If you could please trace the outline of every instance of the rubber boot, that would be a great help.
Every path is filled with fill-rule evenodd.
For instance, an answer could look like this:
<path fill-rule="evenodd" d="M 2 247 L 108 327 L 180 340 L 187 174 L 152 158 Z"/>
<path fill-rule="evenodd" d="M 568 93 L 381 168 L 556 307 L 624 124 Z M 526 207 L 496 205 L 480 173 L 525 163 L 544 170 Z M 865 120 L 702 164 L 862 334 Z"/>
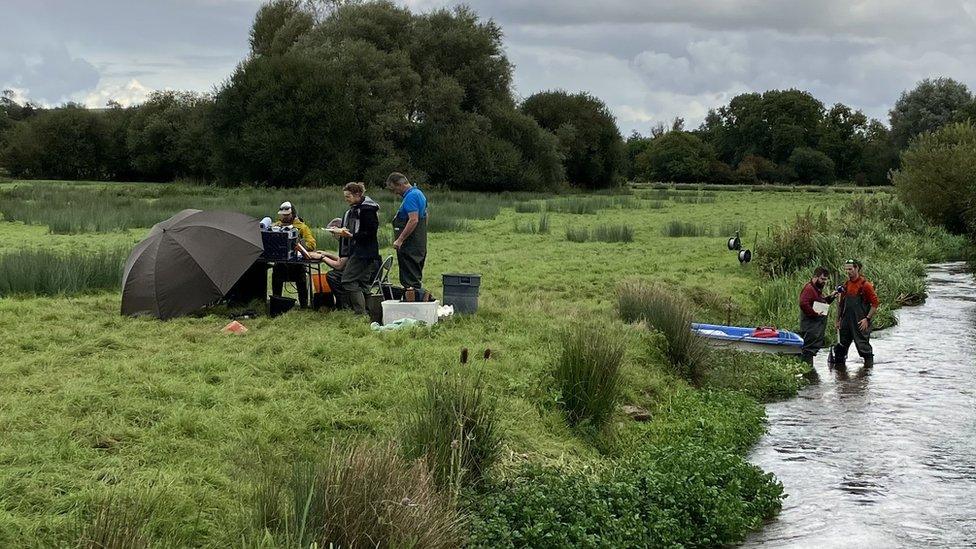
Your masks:
<path fill-rule="evenodd" d="M 864 362 L 863 367 L 866 368 L 872 368 L 874 364 L 874 359 L 873 355 L 869 355 L 864 357 Z"/>

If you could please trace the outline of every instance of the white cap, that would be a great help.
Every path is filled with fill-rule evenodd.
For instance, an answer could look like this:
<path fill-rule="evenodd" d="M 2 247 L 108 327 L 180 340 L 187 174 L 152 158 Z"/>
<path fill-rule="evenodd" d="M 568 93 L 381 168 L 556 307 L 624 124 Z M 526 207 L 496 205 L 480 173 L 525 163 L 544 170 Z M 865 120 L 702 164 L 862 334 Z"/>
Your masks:
<path fill-rule="evenodd" d="M 279 215 L 283 215 L 292 213 L 293 207 L 290 201 L 285 201 L 280 205 L 278 213 Z"/>

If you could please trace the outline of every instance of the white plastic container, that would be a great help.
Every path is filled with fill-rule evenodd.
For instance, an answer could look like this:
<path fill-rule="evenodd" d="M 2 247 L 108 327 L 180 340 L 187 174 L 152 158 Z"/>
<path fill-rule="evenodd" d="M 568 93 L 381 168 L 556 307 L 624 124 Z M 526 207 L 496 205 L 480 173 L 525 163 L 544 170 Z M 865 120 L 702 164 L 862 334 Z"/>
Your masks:
<path fill-rule="evenodd" d="M 429 325 L 435 324 L 438 319 L 437 310 L 439 305 L 439 301 L 427 302 L 401 302 L 397 300 L 386 300 L 382 302 L 382 309 L 383 325 L 388 324 L 397 320 L 405 318 L 410 318 L 425 322 Z"/>

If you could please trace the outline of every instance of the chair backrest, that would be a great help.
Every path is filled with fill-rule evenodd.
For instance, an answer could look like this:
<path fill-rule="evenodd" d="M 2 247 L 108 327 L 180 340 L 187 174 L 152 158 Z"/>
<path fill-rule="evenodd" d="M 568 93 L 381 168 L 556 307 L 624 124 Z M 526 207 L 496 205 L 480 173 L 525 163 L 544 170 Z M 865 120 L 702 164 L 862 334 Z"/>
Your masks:
<path fill-rule="evenodd" d="M 378 270 L 370 287 L 370 293 L 381 293 L 382 285 L 389 283 L 389 275 L 392 268 L 393 260 L 393 256 L 389 255 L 383 262 Z"/>

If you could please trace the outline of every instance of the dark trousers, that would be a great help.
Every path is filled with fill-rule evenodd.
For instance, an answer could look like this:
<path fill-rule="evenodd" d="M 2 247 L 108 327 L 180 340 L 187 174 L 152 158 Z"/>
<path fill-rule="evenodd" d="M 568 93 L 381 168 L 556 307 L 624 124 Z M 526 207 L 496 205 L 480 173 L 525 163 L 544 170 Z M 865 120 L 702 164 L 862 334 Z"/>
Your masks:
<path fill-rule="evenodd" d="M 403 288 L 413 288 L 417 289 L 422 288 L 423 271 L 426 258 L 426 250 L 405 250 L 401 249 L 397 254 L 397 261 L 399 269 L 399 280 Z"/>
<path fill-rule="evenodd" d="M 867 333 L 861 331 L 853 321 L 845 321 L 841 324 L 838 344 L 833 348 L 835 361 L 840 362 L 845 361 L 851 344 L 853 343 L 859 355 L 865 359 L 873 359 L 873 349 L 870 343 L 870 326 Z"/>
<path fill-rule="evenodd" d="M 306 273 L 306 268 L 302 265 L 288 265 L 274 264 L 272 272 L 272 295 L 281 297 L 285 281 L 295 282 L 297 290 L 299 303 L 301 307 L 307 307 L 308 301 L 308 285 Z"/>
<path fill-rule="evenodd" d="M 820 316 L 812 318 L 804 315 L 800 321 L 800 331 L 799 335 L 803 338 L 803 345 L 801 349 L 802 357 L 806 361 L 810 362 L 824 345 L 825 341 L 825 332 L 827 321 L 827 316 Z"/>
<path fill-rule="evenodd" d="M 331 270 L 327 275 L 327 280 L 336 299 L 337 308 L 349 308 L 358 314 L 366 314 L 366 307 L 365 296 L 381 264 L 380 259 L 367 259 L 356 257 L 350 257 L 342 271 Z"/>

